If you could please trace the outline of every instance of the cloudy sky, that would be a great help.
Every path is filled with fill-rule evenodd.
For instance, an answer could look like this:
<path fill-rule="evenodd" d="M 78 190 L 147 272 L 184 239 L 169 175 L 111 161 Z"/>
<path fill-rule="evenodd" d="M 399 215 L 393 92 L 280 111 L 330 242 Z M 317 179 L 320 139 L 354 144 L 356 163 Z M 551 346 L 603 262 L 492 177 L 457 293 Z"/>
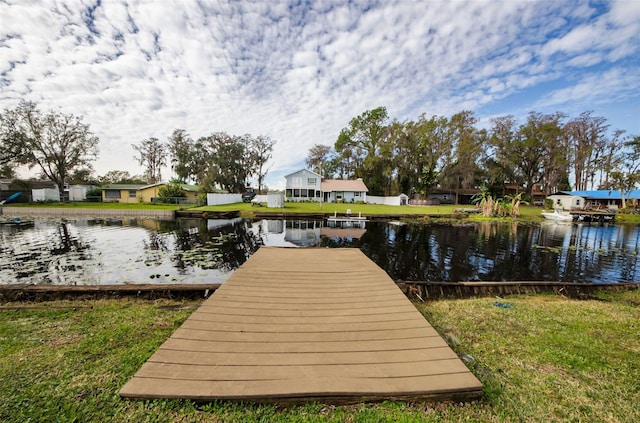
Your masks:
<path fill-rule="evenodd" d="M 611 127 L 640 135 L 640 1 L 452 0 L 392 0 L 234 1 L 0 0 L 0 108 L 14 107 L 22 99 L 34 100 L 45 110 L 53 109 L 82 116 L 101 141 L 99 160 L 94 164 L 97 176 L 115 169 L 141 174 L 130 145 L 150 136 L 165 140 L 175 128 L 185 129 L 195 138 L 219 131 L 235 134 L 266 135 L 277 141 L 267 185 L 276 187 L 284 185 L 283 175 L 303 167 L 308 148 L 317 143 L 332 145 L 350 119 L 371 108 L 386 106 L 392 119 L 413 119 L 421 114 L 449 116 L 464 109 L 473 110 L 484 127 L 492 116 L 510 114 L 520 117 L 533 110 L 541 112 L 562 111 L 573 116 L 588 110 L 607 118 Z"/>

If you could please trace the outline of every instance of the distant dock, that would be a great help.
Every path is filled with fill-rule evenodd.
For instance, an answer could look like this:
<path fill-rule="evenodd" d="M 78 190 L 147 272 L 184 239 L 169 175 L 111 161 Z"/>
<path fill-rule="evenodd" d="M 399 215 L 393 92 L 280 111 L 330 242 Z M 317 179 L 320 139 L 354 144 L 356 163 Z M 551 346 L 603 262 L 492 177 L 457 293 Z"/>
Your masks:
<path fill-rule="evenodd" d="M 616 216 L 616 212 L 606 211 L 573 211 L 569 212 L 573 217 L 573 220 L 579 222 L 594 223 L 598 223 L 602 224 L 607 223 L 614 223 Z"/>

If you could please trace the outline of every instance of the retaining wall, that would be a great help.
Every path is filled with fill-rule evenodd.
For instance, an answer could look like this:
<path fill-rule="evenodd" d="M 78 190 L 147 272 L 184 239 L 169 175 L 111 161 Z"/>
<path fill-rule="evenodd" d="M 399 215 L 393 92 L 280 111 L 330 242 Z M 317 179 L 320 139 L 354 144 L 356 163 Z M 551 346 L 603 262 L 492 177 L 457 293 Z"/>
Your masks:
<path fill-rule="evenodd" d="M 25 217 L 25 216 L 36 217 L 53 217 L 76 216 L 107 217 L 143 217 L 163 219 L 175 219 L 175 210 L 156 210 L 134 209 L 73 208 L 33 207 L 3 207 L 2 214 L 6 216 Z"/>
<path fill-rule="evenodd" d="M 397 281 L 398 285 L 407 297 L 424 301 L 437 299 L 483 297 L 490 296 L 503 296 L 548 293 L 558 294 L 573 298 L 583 298 L 599 291 L 622 291 L 640 289 L 640 283 L 612 283 L 604 284 L 536 281 L 511 282 L 419 282 Z"/>

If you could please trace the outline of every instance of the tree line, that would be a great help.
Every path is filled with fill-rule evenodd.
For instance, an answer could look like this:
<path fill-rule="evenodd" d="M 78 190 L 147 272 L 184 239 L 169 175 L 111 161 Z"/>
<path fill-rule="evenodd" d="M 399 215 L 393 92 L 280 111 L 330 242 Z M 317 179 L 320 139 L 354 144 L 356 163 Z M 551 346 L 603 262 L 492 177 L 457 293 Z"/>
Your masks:
<path fill-rule="evenodd" d="M 510 115 L 493 118 L 488 129 L 477 127 L 478 120 L 471 111 L 462 111 L 450 117 L 421 115 L 417 119 L 404 121 L 390 120 L 385 106 L 366 111 L 354 118 L 341 131 L 333 146 L 317 144 L 310 148 L 306 158 L 307 166 L 326 177 L 351 178 L 363 177 L 372 195 L 396 195 L 404 193 L 412 197 L 426 197 L 435 187 L 454 191 L 484 187 L 489 191 L 499 195 L 507 184 L 515 184 L 524 188 L 525 196 L 531 198 L 536 184 L 546 196 L 560 190 L 613 189 L 630 189 L 640 181 L 640 136 L 627 136 L 621 129 L 610 133 L 606 119 L 588 111 L 572 118 L 560 112 L 549 114 L 531 112 L 522 123 Z"/>
<path fill-rule="evenodd" d="M 435 188 L 457 190 L 484 187 L 498 196 L 506 183 L 522 186 L 530 198 L 537 184 L 546 196 L 560 190 L 609 189 L 627 190 L 635 187 L 640 180 L 640 136 L 627 135 L 623 130 L 610 131 L 606 119 L 587 111 L 574 118 L 560 112 L 549 114 L 531 112 L 522 122 L 509 115 L 492 118 L 488 128 L 477 128 L 478 120 L 471 111 L 462 111 L 450 117 L 421 115 L 417 119 L 403 121 L 391 120 L 385 107 L 377 107 L 354 118 L 341 131 L 333 146 L 317 144 L 309 150 L 306 160 L 309 167 L 326 177 L 363 178 L 373 195 L 395 195 L 402 193 L 415 197 L 425 197 Z M 53 111 L 41 112 L 34 102 L 22 101 L 15 108 L 5 109 L 0 115 L 0 177 L 11 177 L 16 167 L 22 165 L 39 168 L 41 175 L 56 183 L 62 192 L 65 183 L 92 182 L 105 183 L 154 183 L 161 180 L 161 169 L 169 162 L 178 182 L 199 184 L 208 192 L 218 188 L 234 192 L 242 192 L 250 179 L 258 179 L 258 189 L 262 192 L 275 141 L 266 136 L 232 135 L 220 131 L 194 140 L 184 129 L 177 129 L 163 142 L 156 138 L 149 138 L 132 145 L 136 160 L 145 170 L 144 175 L 132 176 L 126 171 L 113 170 L 96 179 L 92 177 L 92 163 L 97 158 L 99 141 L 82 118 Z"/>
<path fill-rule="evenodd" d="M 166 160 L 168 157 L 177 181 L 182 183 L 193 182 L 209 192 L 219 188 L 235 193 L 244 191 L 248 185 L 249 180 L 255 177 L 258 182 L 258 190 L 262 192 L 265 178 L 269 169 L 266 165 L 271 158 L 275 142 L 266 136 L 254 136 L 247 134 L 240 136 L 219 132 L 194 140 L 184 129 L 175 129 L 165 144 L 156 138 L 145 139 L 132 146 L 137 153 L 135 157 L 140 165 L 144 167 L 146 178 L 154 183 L 161 180 L 161 168 L 167 164 Z"/>
<path fill-rule="evenodd" d="M 94 178 L 92 164 L 98 156 L 99 139 L 90 130 L 89 125 L 83 122 L 82 118 L 54 111 L 42 112 L 34 102 L 22 101 L 14 108 L 8 108 L 0 113 L 0 177 L 10 178 L 15 176 L 15 169 L 22 165 L 40 169 L 40 175 L 54 182 L 59 188 L 62 197 L 64 183 L 88 183 L 100 185 L 118 183 L 156 183 L 162 180 L 161 170 L 169 158 L 177 182 L 200 184 L 205 191 L 223 189 L 232 192 L 242 192 L 250 179 L 255 177 L 258 181 L 258 189 L 262 191 L 275 142 L 266 136 L 252 136 L 248 134 L 237 136 L 219 132 L 193 140 L 185 130 L 175 129 L 165 143 L 156 138 L 144 139 L 131 146 L 136 153 L 134 157 L 144 169 L 144 174 L 131 176 L 127 171 L 113 170 L 98 178 Z"/>

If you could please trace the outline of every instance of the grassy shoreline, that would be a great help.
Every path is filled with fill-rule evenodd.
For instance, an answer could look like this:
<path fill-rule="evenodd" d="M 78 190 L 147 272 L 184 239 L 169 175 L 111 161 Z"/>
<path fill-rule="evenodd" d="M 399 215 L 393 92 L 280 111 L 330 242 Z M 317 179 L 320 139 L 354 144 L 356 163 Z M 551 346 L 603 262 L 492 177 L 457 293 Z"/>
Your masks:
<path fill-rule="evenodd" d="M 0 307 L 0 417 L 0 421 L 182 421 L 465 421 L 572 421 L 615 422 L 640 421 L 640 409 L 636 407 L 640 388 L 636 364 L 640 361 L 640 290 L 602 294 L 592 300 L 582 301 L 542 295 L 494 299 L 445 300 L 416 304 L 418 308 L 439 331 L 485 385 L 483 401 L 469 404 L 434 404 L 389 402 L 338 407 L 315 403 L 284 408 L 278 406 L 220 402 L 201 404 L 178 400 L 130 401 L 120 399 L 116 392 L 169 335 L 188 317 L 202 301 L 146 300 L 136 299 L 55 301 L 35 304 L 11 303 L 12 308 Z"/>
<path fill-rule="evenodd" d="M 239 212 L 243 218 L 255 218 L 256 213 L 263 215 L 271 214 L 278 216 L 283 214 L 290 215 L 320 214 L 329 215 L 334 213 L 345 214 L 349 209 L 354 216 L 360 213 L 364 216 L 373 218 L 381 216 L 400 219 L 421 220 L 427 221 L 434 218 L 450 218 L 455 217 L 456 220 L 481 221 L 519 221 L 532 223 L 545 221 L 541 214 L 542 208 L 534 206 L 524 205 L 520 206 L 520 216 L 516 218 L 487 218 L 478 214 L 459 212 L 465 209 L 475 209 L 470 205 L 403 206 L 391 206 L 367 204 L 332 203 L 286 203 L 284 208 L 273 209 L 253 206 L 249 203 L 238 203 L 216 206 L 181 206 L 162 204 L 134 203 L 106 203 L 73 202 L 69 203 L 13 204 L 5 206 L 5 215 L 10 215 L 11 208 L 34 207 L 67 209 L 71 211 L 91 209 L 112 210 L 116 216 L 118 210 L 189 210 L 201 212 Z M 617 215 L 616 219 L 618 223 L 629 224 L 640 224 L 640 214 L 621 214 Z"/>
<path fill-rule="evenodd" d="M 161 204 L 133 203 L 104 203 L 73 202 L 65 203 L 19 204 L 5 206 L 5 210 L 9 211 L 13 208 L 17 209 L 26 207 L 47 208 L 56 208 L 72 210 L 77 209 L 126 210 L 192 210 L 204 212 L 223 212 L 238 211 L 242 216 L 251 217 L 258 212 L 262 214 L 280 214 L 284 213 L 288 215 L 303 214 L 321 214 L 330 215 L 334 213 L 343 214 L 350 210 L 353 215 L 360 213 L 364 216 L 412 216 L 418 218 L 432 216 L 449 216 L 456 215 L 460 217 L 479 218 L 480 216 L 472 214 L 461 213 L 457 210 L 466 209 L 475 209 L 470 205 L 405 206 L 393 206 L 366 204 L 299 202 L 285 203 L 284 208 L 271 209 L 264 207 L 256 207 L 249 203 L 238 203 L 215 206 L 181 206 Z M 541 218 L 540 212 L 541 208 L 525 206 L 521 208 L 521 219 Z"/>

